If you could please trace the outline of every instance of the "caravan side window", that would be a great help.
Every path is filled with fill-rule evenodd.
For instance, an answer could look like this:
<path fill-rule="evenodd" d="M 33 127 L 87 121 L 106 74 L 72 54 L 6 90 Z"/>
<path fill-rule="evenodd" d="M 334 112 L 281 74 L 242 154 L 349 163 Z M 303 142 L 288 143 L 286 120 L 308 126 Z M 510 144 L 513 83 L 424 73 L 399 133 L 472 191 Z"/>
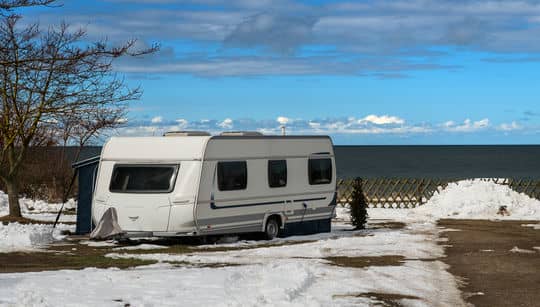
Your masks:
<path fill-rule="evenodd" d="M 332 163 L 331 159 L 327 158 L 320 159 L 308 159 L 308 167 L 309 183 L 310 185 L 327 184 L 331 183 L 332 179 Z"/>
<path fill-rule="evenodd" d="M 247 165 L 246 161 L 235 161 L 233 162 L 218 162 L 217 166 L 218 186 L 219 190 L 222 191 L 241 190 L 246 189 L 247 185 Z"/>
<path fill-rule="evenodd" d="M 283 187 L 287 185 L 287 167 L 286 160 L 268 160 L 268 180 L 270 188 Z"/>
<path fill-rule="evenodd" d="M 114 168 L 109 188 L 111 192 L 124 193 L 165 193 L 170 192 L 173 188 L 175 179 L 175 175 L 178 168 L 178 165 L 116 165 Z"/>

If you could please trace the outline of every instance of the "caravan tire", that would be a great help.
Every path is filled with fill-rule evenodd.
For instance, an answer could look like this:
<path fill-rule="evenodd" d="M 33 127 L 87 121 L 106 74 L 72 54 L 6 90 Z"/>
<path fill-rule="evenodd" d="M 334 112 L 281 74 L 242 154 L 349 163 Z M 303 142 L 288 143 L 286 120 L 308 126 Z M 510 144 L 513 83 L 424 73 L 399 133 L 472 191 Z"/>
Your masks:
<path fill-rule="evenodd" d="M 265 234 L 264 232 L 265 237 L 267 240 L 271 240 L 278 236 L 279 232 L 279 224 L 277 219 L 273 217 L 272 217 L 268 219 L 265 226 Z"/>

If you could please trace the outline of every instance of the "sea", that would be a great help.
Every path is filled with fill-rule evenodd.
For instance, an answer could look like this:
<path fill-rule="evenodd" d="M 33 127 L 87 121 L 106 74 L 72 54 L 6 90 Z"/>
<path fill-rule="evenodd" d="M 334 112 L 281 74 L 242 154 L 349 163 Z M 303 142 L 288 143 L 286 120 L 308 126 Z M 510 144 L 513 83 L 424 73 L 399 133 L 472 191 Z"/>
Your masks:
<path fill-rule="evenodd" d="M 359 177 L 364 178 L 400 177 L 405 178 L 439 178 L 443 179 L 472 178 L 509 178 L 540 179 L 540 145 L 480 145 L 432 146 L 338 146 L 335 149 L 337 176 L 342 179 Z M 83 159 L 100 154 L 101 147 L 86 147 L 79 159 Z"/>
<path fill-rule="evenodd" d="M 338 178 L 350 178 L 359 177 L 364 178 L 399 177 L 406 178 L 507 178 L 540 179 L 540 145 L 486 145 L 478 146 L 465 145 L 461 146 L 335 146 L 336 165 Z"/>

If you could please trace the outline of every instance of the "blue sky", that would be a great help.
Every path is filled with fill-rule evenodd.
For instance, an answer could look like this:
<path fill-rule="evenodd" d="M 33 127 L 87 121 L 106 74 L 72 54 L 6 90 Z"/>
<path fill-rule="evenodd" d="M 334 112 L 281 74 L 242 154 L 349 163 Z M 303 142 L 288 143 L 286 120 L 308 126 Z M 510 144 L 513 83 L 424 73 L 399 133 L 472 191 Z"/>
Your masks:
<path fill-rule="evenodd" d="M 70 0 L 58 8 L 26 9 L 27 20 L 38 20 L 44 26 L 64 21 L 86 29 L 91 40 L 106 38 L 113 44 L 137 37 L 139 49 L 159 42 L 160 52 L 141 59 L 120 59 L 115 66 L 131 86 L 142 86 L 144 94 L 140 101 L 132 103 L 126 126 L 116 133 L 122 135 L 153 135 L 169 130 L 207 130 L 215 133 L 226 130 L 256 130 L 275 135 L 284 124 L 290 134 L 331 134 L 336 144 L 539 144 L 540 137 L 540 1 L 395 0 L 390 1 L 196 0 L 100 0 L 92 1 Z"/>

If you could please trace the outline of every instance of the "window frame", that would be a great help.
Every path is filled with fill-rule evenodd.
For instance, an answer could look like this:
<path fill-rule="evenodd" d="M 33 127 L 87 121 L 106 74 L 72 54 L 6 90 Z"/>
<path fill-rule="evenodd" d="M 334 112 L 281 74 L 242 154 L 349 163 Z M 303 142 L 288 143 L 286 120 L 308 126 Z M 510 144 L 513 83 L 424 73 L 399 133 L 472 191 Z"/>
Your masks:
<path fill-rule="evenodd" d="M 274 160 L 268 160 L 267 163 L 267 168 L 268 186 L 271 188 L 282 188 L 287 186 L 288 180 L 288 171 L 287 160 L 285 159 L 279 159 Z M 274 186 L 270 183 L 272 182 L 271 177 L 271 163 L 274 162 L 284 162 L 285 166 L 285 184 L 283 185 L 276 185 Z"/>
<path fill-rule="evenodd" d="M 112 171 L 111 176 L 109 183 L 109 192 L 113 193 L 126 194 L 168 194 L 172 192 L 175 188 L 176 182 L 180 167 L 180 164 L 151 164 L 145 163 L 139 164 L 133 163 L 115 164 Z M 120 190 L 112 189 L 112 182 L 115 171 L 121 167 L 142 167 L 174 168 L 173 173 L 169 182 L 169 189 L 165 190 Z"/>
<path fill-rule="evenodd" d="M 247 160 L 236 160 L 232 161 L 218 161 L 216 165 L 216 173 L 217 187 L 220 192 L 238 191 L 245 190 L 247 189 L 248 183 L 248 167 Z M 225 164 L 227 163 L 242 163 L 245 167 L 245 183 L 243 187 L 241 188 L 226 189 L 222 189 L 222 188 L 220 184 L 220 164 Z"/>
<path fill-rule="evenodd" d="M 329 157 L 318 157 L 316 158 L 308 158 L 308 179 L 309 185 L 322 185 L 331 184 L 334 178 L 333 171 L 333 167 L 332 159 Z M 329 160 L 330 162 L 330 178 L 329 182 L 319 183 L 314 183 L 312 177 L 311 178 L 312 168 L 312 162 L 310 162 L 314 160 Z"/>

